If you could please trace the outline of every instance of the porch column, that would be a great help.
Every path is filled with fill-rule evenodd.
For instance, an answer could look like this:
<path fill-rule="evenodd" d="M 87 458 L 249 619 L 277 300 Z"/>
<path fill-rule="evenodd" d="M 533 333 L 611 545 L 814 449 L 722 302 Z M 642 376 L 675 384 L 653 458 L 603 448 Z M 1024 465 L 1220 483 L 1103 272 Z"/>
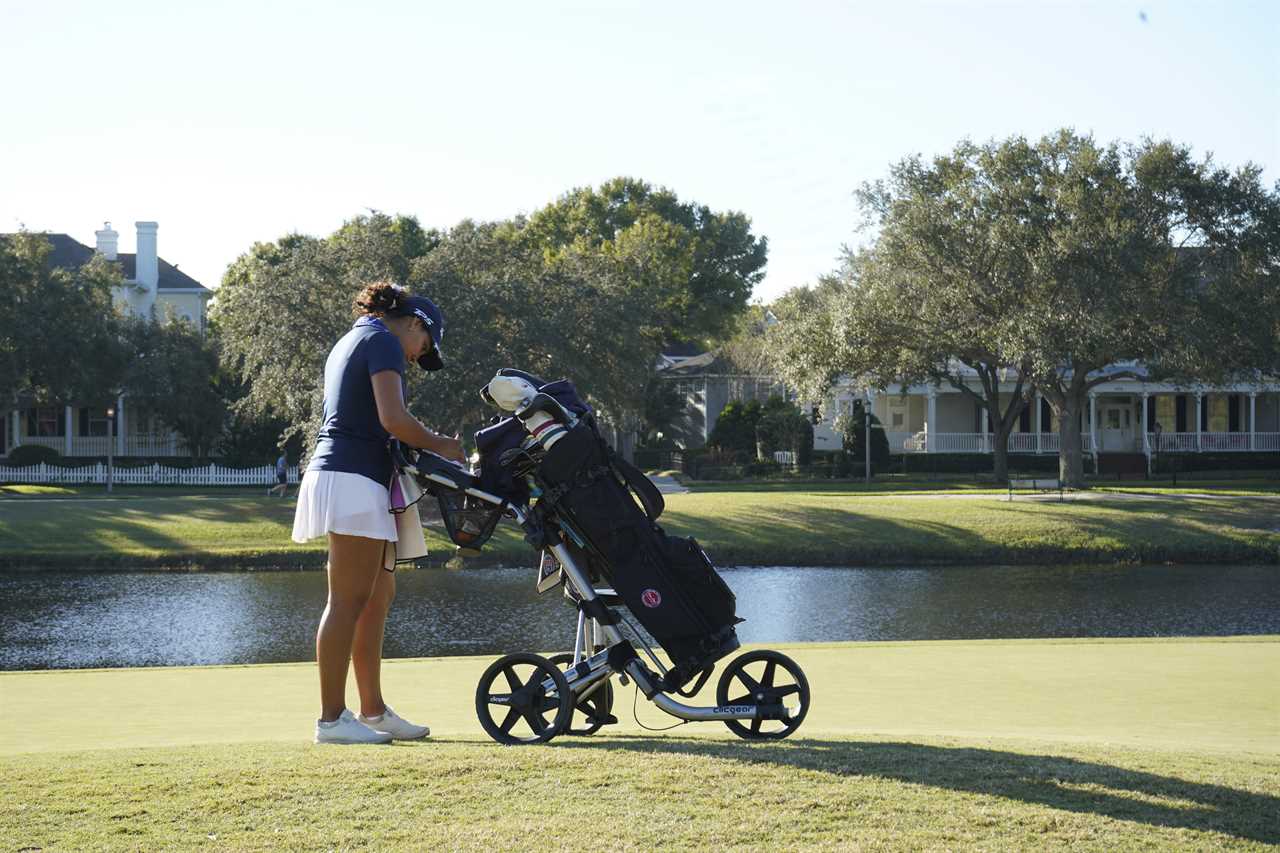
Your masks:
<path fill-rule="evenodd" d="M 925 426 L 926 438 L 926 453 L 934 453 L 936 449 L 936 444 L 934 437 L 937 431 L 936 426 L 936 388 L 929 388 L 927 399 L 927 417 Z"/>
<path fill-rule="evenodd" d="M 116 441 L 117 443 L 116 454 L 122 456 L 126 455 L 126 437 L 125 396 L 121 394 L 117 396 L 116 407 L 117 414 L 116 435 Z"/>
<path fill-rule="evenodd" d="M 993 444 L 990 437 L 991 414 L 988 408 L 984 407 L 980 409 L 980 415 L 982 423 L 982 442 L 983 452 L 989 453 L 993 453 Z"/>
<path fill-rule="evenodd" d="M 1040 394 L 1038 391 L 1033 394 L 1034 414 L 1035 444 L 1035 452 L 1038 456 L 1041 452 L 1042 414 L 1042 403 Z"/>
<path fill-rule="evenodd" d="M 1142 427 L 1142 445 L 1144 453 L 1149 457 L 1151 450 L 1149 441 L 1148 402 L 1149 395 L 1147 391 L 1143 391 L 1141 396 L 1142 400 L 1142 417 L 1141 421 Z"/>
<path fill-rule="evenodd" d="M 1257 392 L 1252 390 L 1249 394 L 1249 450 L 1252 451 L 1256 449 L 1256 441 L 1255 437 L 1256 431 L 1256 404 Z"/>
<path fill-rule="evenodd" d="M 1090 408 L 1089 413 L 1089 426 L 1092 448 L 1095 459 L 1095 469 L 1097 465 L 1096 461 L 1099 451 L 1098 440 L 1096 427 L 1097 423 L 1096 407 L 1097 393 L 1089 393 Z"/>
<path fill-rule="evenodd" d="M 69 406 L 64 406 L 64 447 L 63 456 L 72 456 L 72 446 L 73 424 L 72 408 Z"/>
<path fill-rule="evenodd" d="M 1196 400 L 1195 427 L 1195 447 L 1198 452 L 1202 449 L 1201 440 L 1201 432 L 1202 412 L 1203 396 L 1201 392 L 1196 392 L 1195 396 Z"/>
<path fill-rule="evenodd" d="M 20 409 L 14 409 L 12 413 L 12 434 L 11 447 L 16 447 L 21 445 L 20 416 Z"/>

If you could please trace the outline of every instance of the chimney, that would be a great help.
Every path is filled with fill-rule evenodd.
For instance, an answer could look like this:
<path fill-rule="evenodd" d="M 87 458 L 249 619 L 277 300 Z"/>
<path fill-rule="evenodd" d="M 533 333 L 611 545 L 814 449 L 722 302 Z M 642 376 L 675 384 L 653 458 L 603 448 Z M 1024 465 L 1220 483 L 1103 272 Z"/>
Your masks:
<path fill-rule="evenodd" d="M 103 229 L 95 232 L 96 240 L 96 251 L 107 259 L 113 261 L 117 259 L 118 233 L 112 227 L 110 222 L 105 222 Z"/>
<path fill-rule="evenodd" d="M 135 279 L 138 283 L 154 294 L 158 285 L 158 267 L 157 238 L 158 222 L 136 222 L 137 235 Z"/>

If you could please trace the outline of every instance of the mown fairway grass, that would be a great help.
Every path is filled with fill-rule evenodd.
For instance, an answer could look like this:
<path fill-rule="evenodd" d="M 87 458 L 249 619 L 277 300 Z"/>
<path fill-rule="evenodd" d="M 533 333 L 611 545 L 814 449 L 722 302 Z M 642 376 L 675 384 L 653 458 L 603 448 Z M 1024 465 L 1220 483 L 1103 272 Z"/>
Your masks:
<path fill-rule="evenodd" d="M 969 564 L 1146 561 L 1280 563 L 1280 497 L 1214 497 L 1115 494 L 1088 501 L 1004 500 L 1002 494 L 962 495 L 875 494 L 825 487 L 811 490 L 706 490 L 668 496 L 663 525 L 672 532 L 696 536 L 719 564 L 826 565 L 891 565 L 933 563 Z M 185 567 L 234 569 L 258 566 L 323 566 L 324 541 L 299 545 L 290 540 L 294 502 L 245 493 L 134 490 L 115 498 L 77 494 L 0 500 L 0 569 Z M 513 524 L 504 522 L 476 565 L 526 563 L 531 555 Z M 437 525 L 427 536 L 438 563 L 454 553 Z"/>
<path fill-rule="evenodd" d="M 562 738 L 545 747 L 505 748 L 483 740 L 470 708 L 474 682 L 488 659 L 462 658 L 389 661 L 386 683 L 400 710 L 434 725 L 432 741 L 386 747 L 316 747 L 307 743 L 314 704 L 314 669 L 306 665 L 0 674 L 0 836 L 11 849 L 351 849 L 710 849 L 884 848 L 889 849 L 1259 849 L 1280 843 L 1280 637 L 1227 640 L 860 643 L 784 647 L 806 670 L 815 690 L 811 715 L 793 741 L 756 745 L 729 738 L 718 724 L 696 724 L 663 735 L 642 733 L 630 719 L 630 689 L 621 692 L 615 710 L 626 722 L 608 737 Z M 640 717 L 652 726 L 670 720 L 642 702 Z"/>

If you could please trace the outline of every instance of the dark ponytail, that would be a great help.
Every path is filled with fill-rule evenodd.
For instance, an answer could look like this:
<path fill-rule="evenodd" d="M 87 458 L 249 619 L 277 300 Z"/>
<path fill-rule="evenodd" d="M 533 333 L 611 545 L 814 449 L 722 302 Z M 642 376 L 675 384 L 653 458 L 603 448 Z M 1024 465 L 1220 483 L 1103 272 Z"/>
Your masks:
<path fill-rule="evenodd" d="M 400 310 L 403 299 L 409 295 L 408 291 L 396 284 L 386 281 L 377 281 L 366 285 L 355 299 L 353 309 L 355 315 L 366 315 L 378 317 L 397 314 Z"/>

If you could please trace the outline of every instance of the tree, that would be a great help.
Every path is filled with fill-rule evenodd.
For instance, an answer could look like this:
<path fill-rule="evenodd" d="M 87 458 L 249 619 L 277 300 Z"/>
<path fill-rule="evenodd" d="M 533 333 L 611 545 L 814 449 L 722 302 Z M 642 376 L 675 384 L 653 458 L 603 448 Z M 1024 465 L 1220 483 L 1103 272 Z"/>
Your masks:
<path fill-rule="evenodd" d="M 777 396 L 771 396 L 762 407 L 756 430 L 758 453 L 766 459 L 770 459 L 775 451 L 795 452 L 798 464 L 808 464 L 812 454 L 813 436 L 812 424 L 794 403 Z"/>
<path fill-rule="evenodd" d="M 182 436 L 195 458 L 207 458 L 222 437 L 227 413 L 227 403 L 219 363 L 219 349 L 216 337 L 203 335 L 189 323 L 171 315 L 161 318 L 136 318 L 127 322 L 126 333 L 132 356 L 122 385 L 131 398 L 143 403 L 170 429 Z"/>
<path fill-rule="evenodd" d="M 810 385 L 829 383 L 843 373 L 883 386 L 892 381 L 944 381 L 982 400 L 997 434 L 996 476 L 1004 476 L 1004 443 L 1033 385 L 1045 395 L 1060 427 L 1060 477 L 1076 487 L 1084 485 L 1080 420 L 1089 389 L 1122 375 L 1140 376 L 1138 369 L 1113 366 L 1133 359 L 1202 376 L 1219 369 L 1214 362 L 1241 365 L 1275 350 L 1275 344 L 1251 344 L 1235 333 L 1233 357 L 1221 360 L 1211 345 L 1233 319 L 1267 302 L 1263 295 L 1275 277 L 1275 195 L 1262 190 L 1252 167 L 1234 175 L 1191 160 L 1188 150 L 1168 142 L 1101 146 L 1065 129 L 1034 144 L 1018 137 L 979 146 L 966 142 L 927 164 L 916 156 L 894 165 L 888 182 L 864 186 L 857 195 L 876 236 L 864 252 L 848 253 L 841 273 L 781 302 L 775 352 L 783 375 L 799 386 L 802 371 L 811 371 Z M 1275 313 L 1251 321 L 1248 341 L 1274 341 Z M 968 389 L 956 369 L 962 365 L 974 371 L 983 387 L 980 395 Z M 1007 375 L 1014 377 L 1014 394 L 1002 398 L 999 381 Z"/>
<path fill-rule="evenodd" d="M 830 349 L 830 343 L 814 340 L 806 325 L 823 324 L 841 344 L 830 353 L 825 375 L 852 375 L 883 391 L 890 383 L 947 385 L 961 392 L 987 413 L 994 432 L 993 463 L 996 479 L 1007 478 L 1007 441 L 1029 396 L 1027 363 L 1011 356 L 1001 337 L 1003 328 L 1025 310 L 1021 286 L 1026 274 L 1020 234 L 1020 186 L 1026 165 L 1016 153 L 966 142 L 927 163 L 916 155 L 891 166 L 889 180 L 863 185 L 856 194 L 867 224 L 876 229 L 875 243 L 859 253 L 846 249 L 841 270 L 823 283 L 820 293 L 795 305 L 827 316 L 809 319 L 785 311 L 787 322 L 780 329 L 779 365 L 791 374 L 810 365 L 814 358 L 796 358 L 795 350 L 815 345 Z M 1011 394 L 1002 393 L 1001 382 L 1010 375 L 1015 383 Z"/>
<path fill-rule="evenodd" d="M 323 367 L 330 347 L 351 327 L 353 299 L 366 282 L 386 278 L 404 281 L 415 261 L 436 244 L 439 235 L 421 230 L 413 218 L 375 213 L 352 219 L 326 239 L 290 234 L 272 243 L 258 243 L 231 264 L 223 278 L 212 313 L 222 342 L 225 362 L 235 378 L 247 384 L 247 392 L 236 402 L 235 415 L 253 420 L 279 419 L 286 424 L 284 438 L 301 437 L 308 449 L 318 430 L 323 400 Z"/>
<path fill-rule="evenodd" d="M 531 243 L 551 260 L 565 253 L 598 254 L 614 258 L 626 272 L 626 286 L 644 290 L 648 299 L 660 310 L 661 326 L 669 336 L 683 340 L 698 340 L 722 335 L 745 306 L 754 285 L 762 279 L 767 256 L 767 239 L 752 234 L 750 219 L 738 212 L 715 213 L 705 205 L 680 201 L 672 191 L 632 178 L 618 177 L 597 188 L 577 188 L 530 216 L 526 228 Z"/>
<path fill-rule="evenodd" d="M 1168 142 L 1099 146 L 1091 138 L 1063 131 L 1031 146 L 1017 139 L 1005 144 L 1023 150 L 1028 161 L 1026 218 L 1033 224 L 1023 250 L 1029 261 L 1025 296 L 1034 309 L 1020 322 L 1006 325 L 1006 348 L 1030 365 L 1032 379 L 1048 400 L 1060 424 L 1060 474 L 1070 485 L 1084 485 L 1079 423 L 1090 389 L 1119 375 L 1142 375 L 1115 364 L 1135 359 L 1161 370 L 1207 380 L 1250 368 L 1265 368 L 1274 356 L 1277 303 L 1274 294 L 1280 251 L 1277 193 L 1262 189 L 1256 166 L 1233 172 L 1214 166 L 1210 157 L 1197 163 L 1187 147 Z"/>
<path fill-rule="evenodd" d="M 646 385 L 657 357 L 657 335 L 645 332 L 655 326 L 652 304 L 643 294 L 623 286 L 619 269 L 612 259 L 583 252 L 566 253 L 550 259 L 529 242 L 520 221 L 478 224 L 466 221 L 451 230 L 432 253 L 415 265 L 411 279 L 415 288 L 437 300 L 446 314 L 448 331 L 445 347 L 448 369 L 437 375 L 417 378 L 460 429 L 487 419 L 493 412 L 481 402 L 477 392 L 502 367 L 517 367 L 547 378 L 571 378 L 605 419 L 619 425 L 638 426 Z"/>
<path fill-rule="evenodd" d="M 686 402 L 683 395 L 678 393 L 676 383 L 651 377 L 646 386 L 642 417 L 643 427 L 640 438 L 641 444 L 662 447 L 665 443 L 660 437 L 664 432 L 670 435 L 671 426 L 684 411 Z"/>
<path fill-rule="evenodd" d="M 38 401 L 103 405 L 115 399 L 129 355 L 120 335 L 121 314 L 112 303 L 112 288 L 124 284 L 117 265 L 96 255 L 78 269 L 55 268 L 50 265 L 51 244 L 43 235 L 25 232 L 0 238 L 0 308 L 0 394 L 16 403 L 21 395 L 30 395 Z"/>
<path fill-rule="evenodd" d="M 477 394 L 500 367 L 518 367 L 549 378 L 571 377 L 606 420 L 637 423 L 644 406 L 644 389 L 657 355 L 655 310 L 645 294 L 626 285 L 618 262 L 601 254 L 576 251 L 549 258 L 527 239 L 522 220 L 485 223 L 465 221 L 446 232 L 424 232 L 424 239 L 406 239 L 405 219 L 378 214 L 349 223 L 326 240 L 293 234 L 271 244 L 258 244 L 230 266 L 219 291 L 214 317 L 224 342 L 227 364 L 250 387 L 235 409 L 238 417 L 283 419 L 286 435 L 313 441 L 320 422 L 324 362 L 331 345 L 350 328 L 352 300 L 366 281 L 394 276 L 411 289 L 438 302 L 447 319 L 443 350 L 447 369 L 434 373 L 408 370 L 411 409 L 433 428 L 466 433 L 493 415 Z M 618 334 L 622 317 L 628 324 L 628 334 Z"/>

